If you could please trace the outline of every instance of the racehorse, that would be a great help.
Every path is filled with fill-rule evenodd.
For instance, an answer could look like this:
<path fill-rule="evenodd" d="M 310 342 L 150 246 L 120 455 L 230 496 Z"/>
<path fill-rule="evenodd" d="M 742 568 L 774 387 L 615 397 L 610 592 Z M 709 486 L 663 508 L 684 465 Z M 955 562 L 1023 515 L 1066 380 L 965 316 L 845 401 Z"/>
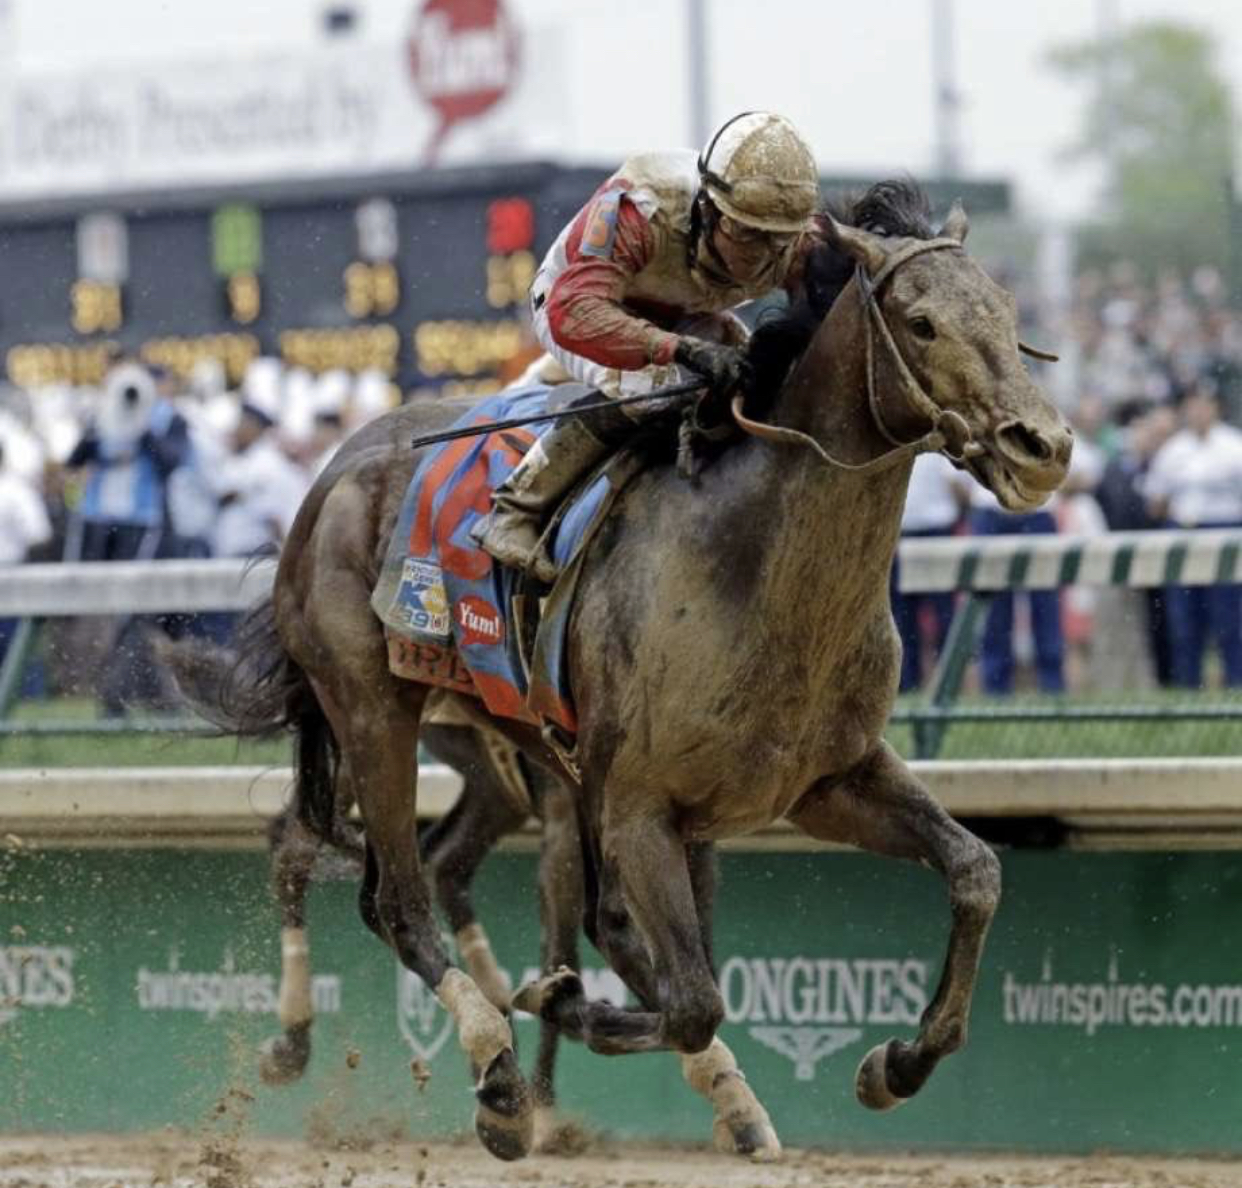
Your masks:
<path fill-rule="evenodd" d="M 888 581 L 912 459 L 925 448 L 948 452 L 1014 512 L 1040 506 L 1066 477 L 1073 435 L 1021 361 L 1015 301 L 963 252 L 967 217 L 956 207 L 936 237 L 901 185 L 874 190 L 859 206 L 886 235 L 824 217 L 825 245 L 807 265 L 813 327 L 778 383 L 734 403 L 735 419 L 750 435 L 723 452 L 692 487 L 660 461 L 624 488 L 584 560 L 570 630 L 568 663 L 578 716 L 574 771 L 596 942 L 642 1004 L 636 1011 L 587 1000 L 568 971 L 548 977 L 518 999 L 598 1051 L 616 1053 L 671 1049 L 712 1061 L 724 1008 L 709 963 L 686 845 L 744 834 L 784 817 L 814 838 L 924 862 L 946 877 L 953 920 L 941 979 L 913 1040 L 893 1039 L 864 1056 L 855 1085 L 863 1105 L 888 1109 L 918 1092 L 941 1058 L 962 1046 L 985 936 L 1000 896 L 1000 868 L 994 853 L 947 814 L 882 738 L 897 688 L 899 647 L 889 608 Z M 299 793 L 322 826 L 330 820 L 337 764 L 360 809 L 366 841 L 362 918 L 437 995 L 453 1019 L 477 1076 L 476 1131 L 494 1155 L 515 1159 L 530 1150 L 532 1105 L 505 1018 L 467 974 L 451 965 L 439 936 L 416 845 L 416 804 L 411 785 L 423 712 L 444 695 L 389 673 L 384 633 L 369 603 L 404 493 L 420 457 L 408 440 L 419 415 L 401 409 L 352 438 L 306 499 L 282 552 L 271 598 L 280 647 L 271 653 L 268 688 L 299 733 Z M 556 764 L 535 728 L 500 719 L 494 723 L 541 763 Z M 816 284 L 847 257 L 856 270 L 829 308 L 815 307 Z"/>

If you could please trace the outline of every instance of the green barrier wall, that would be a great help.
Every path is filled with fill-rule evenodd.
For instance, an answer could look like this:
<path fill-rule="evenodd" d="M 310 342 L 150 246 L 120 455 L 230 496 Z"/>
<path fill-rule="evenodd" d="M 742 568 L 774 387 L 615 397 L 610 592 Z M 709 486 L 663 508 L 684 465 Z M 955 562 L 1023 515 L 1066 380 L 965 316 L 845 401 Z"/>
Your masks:
<path fill-rule="evenodd" d="M 788 1143 L 863 1147 L 1242 1152 L 1242 861 L 1230 853 L 1094 854 L 1026 852 L 1005 856 L 1006 892 L 986 958 L 969 1047 L 943 1065 L 920 1096 L 893 1114 L 869 1115 L 852 1098 L 853 1069 L 865 1050 L 893 1034 L 907 1035 L 935 986 L 949 916 L 941 880 L 918 867 L 844 854 L 732 854 L 724 857 L 717 917 L 717 955 L 729 1017 L 724 1033 Z M 467 1129 L 472 1106 L 465 1069 L 441 1008 L 360 925 L 350 884 L 316 888 L 310 917 L 319 1011 L 311 1069 L 303 1085 L 270 1089 L 257 1082 L 254 1049 L 273 1030 L 279 938 L 262 855 L 230 853 L 17 851 L 0 857 L 0 1130 L 121 1131 L 204 1124 L 231 1086 L 253 1094 L 229 1099 L 257 1132 L 285 1134 L 381 1127 L 415 1135 Z M 584 1121 L 618 1134 L 705 1140 L 711 1130 L 708 1109 L 684 1086 L 672 1055 L 604 1059 L 565 1043 L 559 1078 L 562 1104 Z M 520 978 L 537 955 L 533 856 L 506 854 L 488 861 L 477 898 L 503 966 Z M 425 1059 L 434 1075 L 421 1093 L 409 1073 L 413 1055 Z M 517 1023 L 523 1060 L 533 1058 L 536 1023 Z M 587 983 L 597 994 L 616 989 L 599 971 Z"/>

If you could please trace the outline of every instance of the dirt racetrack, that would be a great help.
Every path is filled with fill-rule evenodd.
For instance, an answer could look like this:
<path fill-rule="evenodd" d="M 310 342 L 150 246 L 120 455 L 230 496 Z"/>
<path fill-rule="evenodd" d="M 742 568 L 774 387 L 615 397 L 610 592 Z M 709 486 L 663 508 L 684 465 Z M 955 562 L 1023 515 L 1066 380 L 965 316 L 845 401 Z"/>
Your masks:
<path fill-rule="evenodd" d="M 830 1188 L 1216 1188 L 1242 1184 L 1242 1162 L 1105 1157 L 1065 1158 L 842 1155 L 823 1152 L 789 1151 L 780 1165 L 759 1166 L 692 1148 L 597 1144 L 587 1153 L 571 1157 L 536 1157 L 508 1166 L 490 1159 L 475 1143 L 380 1142 L 363 1151 L 322 1150 L 305 1143 L 207 1139 L 172 1134 L 131 1138 L 36 1136 L 0 1137 L 0 1188 L 370 1188 L 489 1188 L 515 1184 L 534 1188 Z"/>

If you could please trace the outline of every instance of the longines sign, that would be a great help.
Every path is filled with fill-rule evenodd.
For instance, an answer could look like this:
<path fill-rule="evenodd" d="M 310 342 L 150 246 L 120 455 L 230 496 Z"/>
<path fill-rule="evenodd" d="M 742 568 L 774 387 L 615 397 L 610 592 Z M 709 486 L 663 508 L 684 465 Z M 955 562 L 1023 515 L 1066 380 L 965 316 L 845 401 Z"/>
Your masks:
<path fill-rule="evenodd" d="M 414 13 L 407 41 L 385 45 L 343 45 L 309 54 L 145 65 L 137 70 L 0 80 L 0 199 L 144 189 L 154 187 L 375 172 L 532 153 L 522 130 L 556 131 L 557 113 L 538 104 L 539 89 L 526 84 L 517 34 L 497 2 L 488 9 L 490 25 L 464 25 L 459 3 L 430 0 Z"/>

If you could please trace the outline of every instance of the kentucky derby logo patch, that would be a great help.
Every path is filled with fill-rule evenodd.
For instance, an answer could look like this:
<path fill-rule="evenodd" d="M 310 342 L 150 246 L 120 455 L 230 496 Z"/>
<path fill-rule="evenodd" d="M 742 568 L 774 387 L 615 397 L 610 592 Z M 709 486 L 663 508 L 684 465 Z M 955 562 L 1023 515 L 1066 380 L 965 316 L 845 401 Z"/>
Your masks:
<path fill-rule="evenodd" d="M 408 557 L 403 564 L 400 583 L 392 610 L 393 616 L 406 628 L 420 635 L 446 639 L 451 635 L 451 622 L 447 598 L 440 567 L 428 561 Z"/>

